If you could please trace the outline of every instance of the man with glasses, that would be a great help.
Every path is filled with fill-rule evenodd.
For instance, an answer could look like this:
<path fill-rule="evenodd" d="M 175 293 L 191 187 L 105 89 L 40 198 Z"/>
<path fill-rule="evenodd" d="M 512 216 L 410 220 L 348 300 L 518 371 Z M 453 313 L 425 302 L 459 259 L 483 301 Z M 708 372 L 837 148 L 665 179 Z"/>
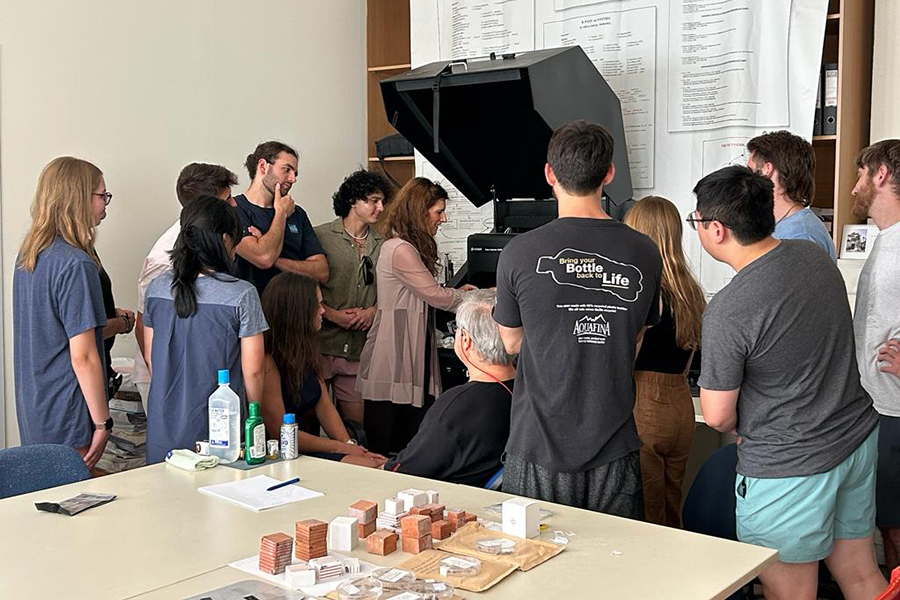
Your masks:
<path fill-rule="evenodd" d="M 811 242 L 774 239 L 773 184 L 769 179 L 742 166 L 730 166 L 704 177 L 696 186 L 697 210 L 688 217 L 704 249 L 715 259 L 732 267 L 738 273 L 711 301 L 704 312 L 702 336 L 701 405 L 706 424 L 721 432 L 735 431 L 739 438 L 736 482 L 737 530 L 739 540 L 779 550 L 779 562 L 760 575 L 767 598 L 816 599 L 818 561 L 824 559 L 847 598 L 874 598 L 887 585 L 874 560 L 872 537 L 875 523 L 875 464 L 877 453 L 877 415 L 860 381 L 855 355 L 851 315 L 843 279 L 833 261 Z"/>
<path fill-rule="evenodd" d="M 333 396 L 344 419 L 362 424 L 364 411 L 363 397 L 355 389 L 361 351 L 375 316 L 376 290 L 374 270 L 384 239 L 374 228 L 393 190 L 385 177 L 372 171 L 359 170 L 346 177 L 332 198 L 336 219 L 315 227 L 315 233 L 328 257 L 329 279 L 321 287 L 325 312 L 320 337 L 320 346 L 323 357 L 323 380 L 332 387 Z"/>
<path fill-rule="evenodd" d="M 239 275 L 255 285 L 260 295 L 270 280 L 283 270 L 311 277 L 321 282 L 328 281 L 328 266 L 323 249 L 304 210 L 295 204 L 289 193 L 297 178 L 298 153 L 288 145 L 275 141 L 268 141 L 258 145 L 244 162 L 252 183 L 245 193 L 235 197 L 236 209 L 242 226 L 255 228 L 262 232 L 262 236 L 245 236 L 237 246 Z"/>
<path fill-rule="evenodd" d="M 510 430 L 502 491 L 641 520 L 644 514 L 639 454 L 640 443 L 633 415 L 635 396 L 633 366 L 645 328 L 659 322 L 662 261 L 659 250 L 650 238 L 609 217 L 603 210 L 602 191 L 614 178 L 613 137 L 600 126 L 582 121 L 566 124 L 553 134 L 548 149 L 545 176 L 558 201 L 559 219 L 511 239 L 501 254 L 497 270 L 497 303 L 493 315 L 508 353 L 520 355 L 512 403 Z"/>
<path fill-rule="evenodd" d="M 134 381 L 138 387 L 146 410 L 146 399 L 149 391 L 150 375 L 144 360 L 143 317 L 145 294 L 149 283 L 163 272 L 171 269 L 170 253 L 181 230 L 179 219 L 155 242 L 143 263 L 139 279 L 135 335 L 138 345 L 135 360 Z M 191 163 L 182 169 L 176 183 L 176 195 L 182 207 L 186 206 L 194 199 L 200 196 L 215 196 L 234 205 L 230 189 L 238 183 L 237 176 L 227 168 L 219 165 L 200 163 Z"/>

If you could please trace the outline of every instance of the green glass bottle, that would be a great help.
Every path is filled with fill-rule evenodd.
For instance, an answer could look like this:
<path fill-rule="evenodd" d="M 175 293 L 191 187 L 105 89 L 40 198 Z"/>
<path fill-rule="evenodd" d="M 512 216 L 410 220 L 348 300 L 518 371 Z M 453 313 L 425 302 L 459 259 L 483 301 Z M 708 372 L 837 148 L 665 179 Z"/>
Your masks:
<path fill-rule="evenodd" d="M 245 422 L 245 458 L 248 465 L 264 463 L 266 459 L 266 432 L 263 418 L 259 414 L 261 406 L 257 403 L 251 403 L 249 406 L 249 416 Z"/>

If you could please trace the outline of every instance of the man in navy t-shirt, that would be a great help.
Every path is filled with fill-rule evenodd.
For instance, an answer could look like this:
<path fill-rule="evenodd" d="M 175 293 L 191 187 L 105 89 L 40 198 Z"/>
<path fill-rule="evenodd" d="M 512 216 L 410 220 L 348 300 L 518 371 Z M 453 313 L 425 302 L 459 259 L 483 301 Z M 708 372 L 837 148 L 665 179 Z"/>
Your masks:
<path fill-rule="evenodd" d="M 262 232 L 262 236 L 245 236 L 237 247 L 239 273 L 242 278 L 253 283 L 261 295 L 268 282 L 280 272 L 287 271 L 302 274 L 326 283 L 328 276 L 328 266 L 323 249 L 317 238 L 307 215 L 303 209 L 295 205 L 289 192 L 297 177 L 298 155 L 293 148 L 277 141 L 268 141 L 257 146 L 254 152 L 247 157 L 245 165 L 251 180 L 250 188 L 243 194 L 235 197 L 237 212 L 243 228 L 254 227 Z"/>

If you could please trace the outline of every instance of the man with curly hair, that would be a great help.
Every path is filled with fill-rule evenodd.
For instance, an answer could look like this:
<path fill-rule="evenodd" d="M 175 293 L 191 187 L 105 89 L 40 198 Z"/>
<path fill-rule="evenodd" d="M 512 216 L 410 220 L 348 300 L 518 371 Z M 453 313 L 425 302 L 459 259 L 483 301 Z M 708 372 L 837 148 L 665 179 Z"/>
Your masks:
<path fill-rule="evenodd" d="M 385 177 L 378 173 L 361 169 L 347 176 L 333 196 L 333 205 L 336 218 L 315 228 L 315 232 L 327 255 L 330 275 L 328 282 L 321 285 L 325 310 L 321 336 L 321 350 L 323 357 L 323 374 L 326 384 L 332 387 L 334 397 L 344 418 L 361 424 L 363 420 L 363 399 L 355 387 L 361 352 L 375 315 L 376 289 L 374 267 L 377 262 L 383 239 L 374 227 L 393 191 Z"/>

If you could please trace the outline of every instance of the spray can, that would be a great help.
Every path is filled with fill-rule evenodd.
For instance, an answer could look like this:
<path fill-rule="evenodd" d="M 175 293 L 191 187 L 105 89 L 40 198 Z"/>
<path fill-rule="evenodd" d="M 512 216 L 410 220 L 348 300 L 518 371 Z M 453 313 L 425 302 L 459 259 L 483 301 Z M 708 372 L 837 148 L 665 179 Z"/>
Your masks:
<path fill-rule="evenodd" d="M 295 415 L 291 413 L 285 413 L 283 419 L 283 423 L 280 429 L 280 456 L 282 460 L 291 460 L 298 458 L 298 427 L 295 419 Z"/>

